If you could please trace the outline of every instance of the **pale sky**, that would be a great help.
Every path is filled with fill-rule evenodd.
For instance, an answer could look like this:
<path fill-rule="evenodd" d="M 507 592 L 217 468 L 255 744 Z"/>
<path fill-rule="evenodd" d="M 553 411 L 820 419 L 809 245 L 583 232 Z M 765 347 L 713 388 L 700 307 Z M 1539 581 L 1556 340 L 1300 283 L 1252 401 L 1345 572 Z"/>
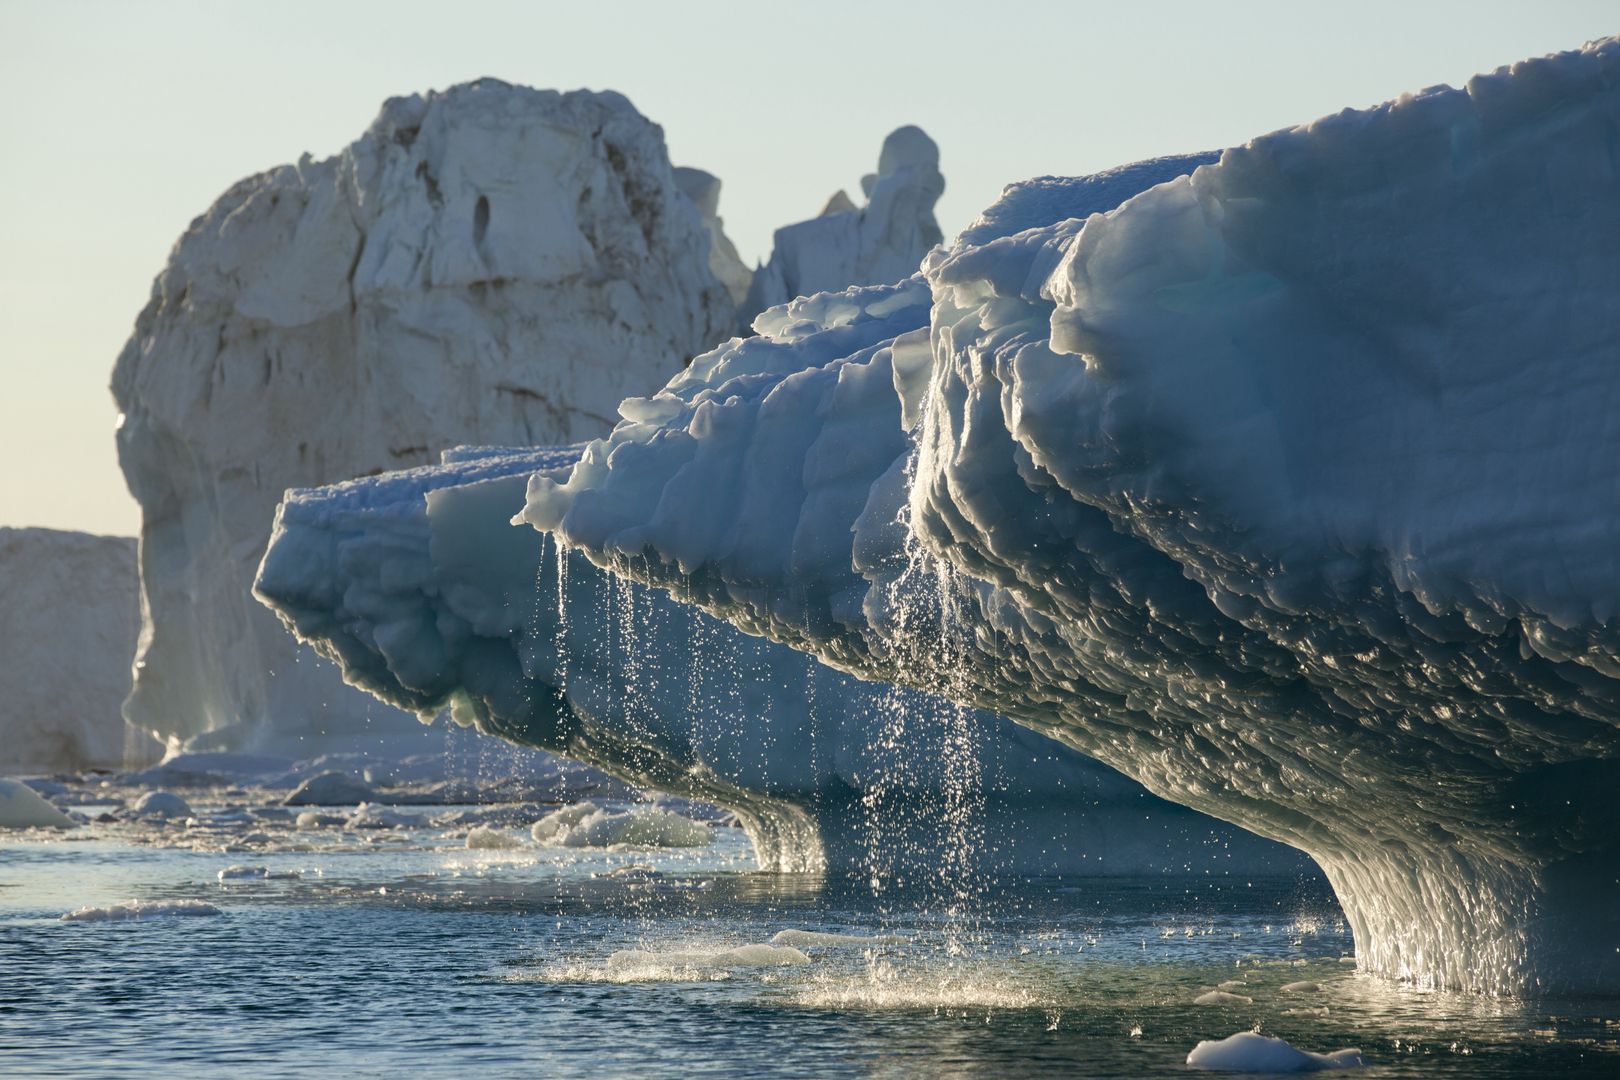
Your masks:
<path fill-rule="evenodd" d="M 334 154 L 367 126 L 385 97 L 490 76 L 537 87 L 618 89 L 664 128 L 674 163 L 700 166 L 723 178 L 721 212 L 740 251 L 749 261 L 767 254 L 773 228 L 815 214 L 830 193 L 872 170 L 883 134 L 903 123 L 918 123 L 939 142 L 947 188 L 937 213 L 947 237 L 994 199 L 1004 183 L 1038 174 L 1080 174 L 1159 154 L 1218 148 L 1346 107 L 1358 107 L 1620 31 L 1620 8 L 1612 0 L 1424 2 L 1043 2 L 679 3 L 278 0 L 253 3 L 60 0 L 0 0 L 0 359 L 8 386 L 0 396 L 0 523 L 134 534 L 140 517 L 117 468 L 108 375 L 179 232 L 235 180 L 300 156 Z"/>

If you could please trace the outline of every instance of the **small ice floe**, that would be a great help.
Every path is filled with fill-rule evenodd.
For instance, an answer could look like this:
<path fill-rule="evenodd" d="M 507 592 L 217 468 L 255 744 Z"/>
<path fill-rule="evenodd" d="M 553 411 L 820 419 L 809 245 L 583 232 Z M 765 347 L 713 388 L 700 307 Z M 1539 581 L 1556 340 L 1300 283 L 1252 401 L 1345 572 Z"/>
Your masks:
<path fill-rule="evenodd" d="M 505 850 L 523 847 L 524 843 L 521 839 L 504 830 L 486 826 L 478 826 L 469 831 L 465 840 L 465 845 L 468 849 Z"/>
<path fill-rule="evenodd" d="M 104 907 L 86 906 L 61 915 L 60 922 L 92 922 L 125 921 L 169 917 L 198 916 L 210 916 L 222 914 L 221 910 L 213 905 L 195 900 L 157 901 L 144 901 L 132 899 Z"/>
<path fill-rule="evenodd" d="M 1202 1006 L 1239 1005 L 1252 1004 L 1252 998 L 1222 990 L 1212 990 L 1195 997 L 1193 1003 Z"/>
<path fill-rule="evenodd" d="M 132 812 L 135 816 L 166 819 L 191 817 L 193 812 L 191 806 L 183 797 L 168 791 L 158 790 L 145 792 L 133 805 Z"/>
<path fill-rule="evenodd" d="M 50 803 L 31 787 L 18 780 L 0 778 L 0 828 L 73 828 L 78 824 L 65 813 Z"/>
<path fill-rule="evenodd" d="M 1234 991 L 1244 989 L 1247 987 L 1246 981 L 1239 979 L 1224 981 L 1218 984 L 1217 989 L 1228 991 Z"/>
<path fill-rule="evenodd" d="M 1240 1072 L 1260 1072 L 1273 1073 L 1313 1071 L 1364 1066 L 1366 1062 L 1358 1049 L 1344 1049 L 1328 1054 L 1321 1054 L 1299 1050 L 1280 1038 L 1263 1036 L 1254 1032 L 1239 1032 L 1224 1039 L 1200 1041 L 1188 1055 L 1186 1063 L 1194 1068 Z"/>
<path fill-rule="evenodd" d="M 302 831 L 310 831 L 323 828 L 344 826 L 348 820 L 346 816 L 313 811 L 300 812 L 295 821 L 295 829 Z"/>
<path fill-rule="evenodd" d="M 385 829 L 414 828 L 422 825 L 422 819 L 416 815 L 406 814 L 370 803 L 362 803 L 342 822 L 348 829 Z"/>
<path fill-rule="evenodd" d="M 878 945 L 905 944 L 907 939 L 893 935 L 859 935 L 812 931 L 800 929 L 785 929 L 771 937 L 771 944 L 779 946 L 789 946 L 801 949 L 817 947 L 834 948 L 860 948 Z"/>
<path fill-rule="evenodd" d="M 623 972 L 629 970 L 659 972 L 720 968 L 775 967 L 810 964 L 810 957 L 795 947 L 756 943 L 718 951 L 685 950 L 669 951 L 625 950 L 613 953 L 606 964 L 611 971 Z"/>
<path fill-rule="evenodd" d="M 296 870 L 274 871 L 265 866 L 234 865 L 218 871 L 217 877 L 220 882 L 250 880 L 285 880 L 300 879 L 303 872 Z"/>
<path fill-rule="evenodd" d="M 1308 980 L 1302 980 L 1285 984 L 1280 988 L 1283 993 L 1317 993 L 1321 991 L 1321 987 L 1318 983 Z"/>
<path fill-rule="evenodd" d="M 542 846 L 575 848 L 626 845 L 644 847 L 697 847 L 711 844 L 712 836 L 709 827 L 658 807 L 638 806 L 623 810 L 611 810 L 587 801 L 553 811 L 535 823 L 532 829 L 533 839 Z"/>
<path fill-rule="evenodd" d="M 340 806 L 366 803 L 377 797 L 370 785 L 350 774 L 338 771 L 329 771 L 307 778 L 285 799 L 283 805 L 291 807 L 302 806 Z"/>

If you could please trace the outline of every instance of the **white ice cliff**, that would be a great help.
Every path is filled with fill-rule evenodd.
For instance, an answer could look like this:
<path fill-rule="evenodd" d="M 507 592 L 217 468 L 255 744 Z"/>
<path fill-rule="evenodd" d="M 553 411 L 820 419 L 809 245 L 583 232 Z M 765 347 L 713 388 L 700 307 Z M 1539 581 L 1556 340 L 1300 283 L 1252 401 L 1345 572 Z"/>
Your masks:
<path fill-rule="evenodd" d="M 740 311 L 745 331 L 755 314 L 801 296 L 858 285 L 892 282 L 913 273 L 924 255 L 943 239 L 932 210 L 944 189 L 937 145 L 920 128 L 905 125 L 889 134 L 882 145 L 877 172 L 861 178 L 866 204 L 858 207 L 842 189 L 833 195 L 819 216 L 776 230 L 771 258 L 756 271 Z"/>
<path fill-rule="evenodd" d="M 485 80 L 440 93 L 391 99 L 365 133 L 334 158 L 279 167 L 236 184 L 180 238 L 116 366 L 112 387 L 123 414 L 117 440 L 125 476 L 142 509 L 141 575 L 144 621 L 128 718 L 176 743 L 210 732 L 221 745 L 263 744 L 267 728 L 305 753 L 316 734 L 421 732 L 415 722 L 343 687 L 337 671 L 306 657 L 249 592 L 283 490 L 424 463 L 459 441 L 562 443 L 604 433 L 621 398 L 659 385 L 735 325 L 734 302 L 710 270 L 714 207 L 698 211 L 680 189 L 659 130 L 616 93 L 546 93 Z"/>
<path fill-rule="evenodd" d="M 149 757 L 156 744 L 127 727 L 118 709 L 131 684 L 131 666 L 139 625 L 135 540 L 37 528 L 0 528 L 0 773 L 48 772 L 120 767 Z"/>
<path fill-rule="evenodd" d="M 861 675 L 916 685 L 1013 718 L 1122 770 L 1156 793 L 1310 852 L 1337 887 L 1365 969 L 1430 985 L 1490 992 L 1620 990 L 1620 518 L 1614 479 L 1620 423 L 1620 44 L 1613 40 L 1262 137 L 1114 207 L 1106 180 L 1025 184 L 905 283 L 813 298 L 760 317 L 760 336 L 702 356 L 657 396 L 626 402 L 612 437 L 590 445 L 567 478 L 532 478 L 524 516 L 601 565 Z"/>
<path fill-rule="evenodd" d="M 965 880 L 984 870 L 1100 874 L 1293 872 L 1305 862 L 1294 852 L 1154 797 L 1117 773 L 1016 725 L 918 692 L 853 679 L 790 649 L 750 636 L 650 588 L 614 577 L 509 518 L 523 503 L 530 473 L 568 468 L 579 450 L 455 450 L 443 464 L 287 495 L 256 590 L 297 633 L 342 665 L 350 682 L 429 719 L 449 705 L 455 718 L 518 743 L 550 749 L 661 790 L 709 800 L 736 810 L 750 832 L 762 867 L 785 870 L 821 869 L 891 882 L 921 874 Z"/>

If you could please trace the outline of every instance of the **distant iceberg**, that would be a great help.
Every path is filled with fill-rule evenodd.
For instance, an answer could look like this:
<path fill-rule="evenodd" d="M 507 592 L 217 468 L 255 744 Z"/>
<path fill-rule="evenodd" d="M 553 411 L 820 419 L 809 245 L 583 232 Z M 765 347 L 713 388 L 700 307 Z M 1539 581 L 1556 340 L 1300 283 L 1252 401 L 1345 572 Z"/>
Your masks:
<path fill-rule="evenodd" d="M 626 402 L 612 436 L 589 445 L 567 475 L 535 474 L 523 516 L 600 565 L 863 676 L 906 683 L 1011 717 L 1117 767 L 1158 793 L 1311 852 L 1336 885 L 1366 969 L 1431 985 L 1487 991 L 1620 989 L 1620 505 L 1615 501 L 1620 371 L 1620 44 L 1612 40 L 1259 138 L 1115 206 L 1064 180 L 1014 187 L 1000 205 L 904 283 L 797 300 L 756 320 L 760 336 L 707 353 L 654 397 Z"/>

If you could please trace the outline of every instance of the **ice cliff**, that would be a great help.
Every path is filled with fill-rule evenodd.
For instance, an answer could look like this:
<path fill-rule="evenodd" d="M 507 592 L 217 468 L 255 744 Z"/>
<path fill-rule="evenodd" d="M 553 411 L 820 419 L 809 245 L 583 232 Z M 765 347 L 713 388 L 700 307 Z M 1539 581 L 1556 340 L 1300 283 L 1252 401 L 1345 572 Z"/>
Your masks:
<path fill-rule="evenodd" d="M 416 723 L 343 688 L 337 671 L 309 661 L 249 592 L 283 490 L 430 462 L 456 442 L 563 443 L 606 432 L 619 400 L 660 384 L 734 326 L 734 302 L 712 272 L 715 207 L 694 208 L 668 162 L 661 131 L 617 94 L 542 92 L 484 80 L 439 93 L 390 99 L 366 133 L 333 158 L 279 167 L 232 186 L 179 240 L 113 372 L 121 466 L 142 511 L 141 580 L 144 620 L 128 719 L 175 742 L 213 732 L 223 746 L 252 742 L 269 723 L 283 740 L 351 732 L 410 734 Z"/>
<path fill-rule="evenodd" d="M 139 623 L 135 540 L 37 528 L 0 528 L 0 727 L 0 772 L 48 772 L 123 767 L 127 755 L 138 762 L 156 748 L 149 739 L 128 730 L 118 708 L 131 685 L 131 669 Z"/>
<path fill-rule="evenodd" d="M 550 749 L 661 790 L 717 802 L 736 811 L 749 829 L 762 867 L 811 870 L 958 887 L 984 872 L 1240 874 L 1299 869 L 1304 861 L 1291 851 L 1152 796 L 1119 774 L 998 717 L 957 707 L 931 695 L 853 679 L 792 650 L 745 634 L 657 591 L 608 574 L 509 518 L 523 504 L 529 474 L 569 468 L 579 449 L 463 450 L 450 451 L 445 464 L 287 495 L 259 576 L 257 590 L 297 634 L 343 665 L 348 680 L 396 705 L 432 717 L 449 705 L 455 718 L 517 743 Z"/>
<path fill-rule="evenodd" d="M 1353 927 L 1363 968 L 1429 985 L 1491 992 L 1620 990 L 1620 512 L 1614 483 L 1620 391 L 1620 43 L 1612 40 L 1262 137 L 1114 207 L 1106 178 L 1024 184 L 904 283 L 813 298 L 761 316 L 758 336 L 701 357 L 659 394 L 622 405 L 623 420 L 564 476 L 531 478 L 525 516 L 598 564 L 858 674 L 915 685 L 1010 717 L 1118 768 L 1157 793 L 1310 852 L 1329 875 Z"/>

